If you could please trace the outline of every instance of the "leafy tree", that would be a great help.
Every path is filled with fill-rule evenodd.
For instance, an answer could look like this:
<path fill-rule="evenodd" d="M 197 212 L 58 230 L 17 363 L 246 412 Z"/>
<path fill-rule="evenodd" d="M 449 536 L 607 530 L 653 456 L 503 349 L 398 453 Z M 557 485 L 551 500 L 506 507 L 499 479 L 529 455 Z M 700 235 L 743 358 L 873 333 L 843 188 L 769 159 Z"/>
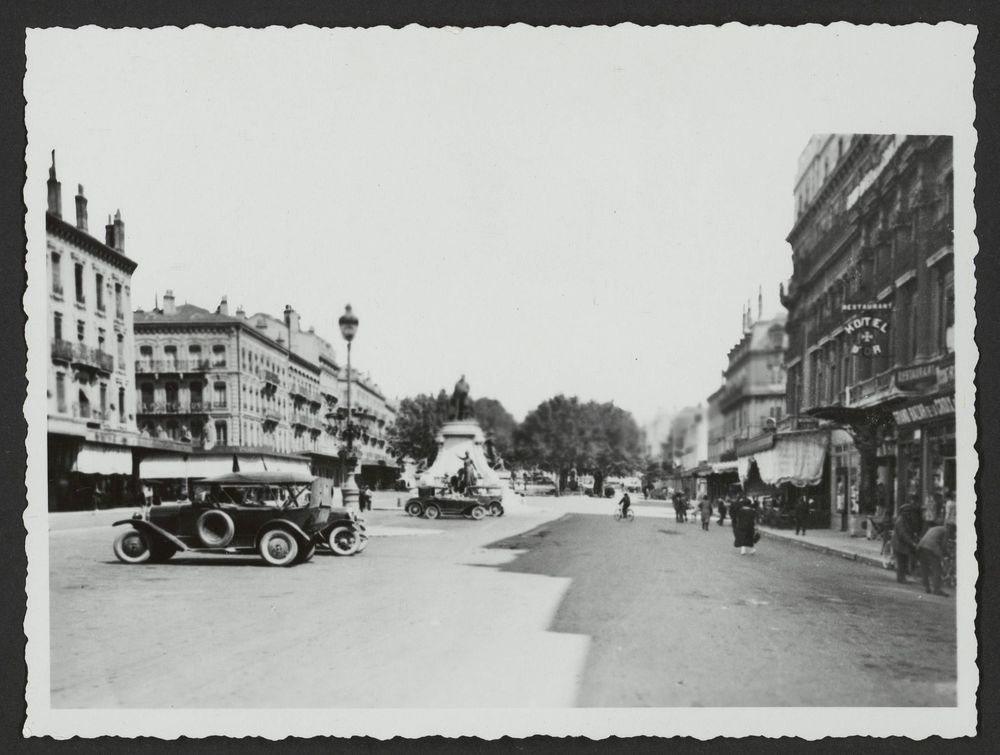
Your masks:
<path fill-rule="evenodd" d="M 490 398 L 478 398 L 473 403 L 473 412 L 485 434 L 493 439 L 496 450 L 502 457 L 508 457 L 512 454 L 514 447 L 514 442 L 513 438 L 517 423 L 513 416 L 506 410 L 500 401 Z"/>
<path fill-rule="evenodd" d="M 559 473 L 561 481 L 565 480 L 568 470 L 574 468 L 579 472 L 594 473 L 598 486 L 606 473 L 623 474 L 630 472 L 642 464 L 642 445 L 639 427 L 630 413 L 610 403 L 580 402 L 578 398 L 559 395 L 544 402 L 528 414 L 515 433 L 515 444 L 519 460 L 526 464 L 538 466 L 545 470 Z"/>
<path fill-rule="evenodd" d="M 401 455 L 408 455 L 417 460 L 425 460 L 428 464 L 432 463 L 437 451 L 436 436 L 443 423 L 448 418 L 449 400 L 447 393 L 442 389 L 436 397 L 429 394 L 422 394 L 402 399 L 399 406 L 393 433 L 392 444 Z"/>

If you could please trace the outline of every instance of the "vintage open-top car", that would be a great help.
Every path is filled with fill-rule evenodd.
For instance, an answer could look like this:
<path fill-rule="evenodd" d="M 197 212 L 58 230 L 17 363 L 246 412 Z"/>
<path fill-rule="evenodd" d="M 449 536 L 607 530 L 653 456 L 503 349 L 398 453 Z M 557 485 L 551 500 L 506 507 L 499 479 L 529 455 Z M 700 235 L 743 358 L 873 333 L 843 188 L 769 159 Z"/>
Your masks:
<path fill-rule="evenodd" d="M 504 510 L 501 502 L 503 489 L 488 487 L 474 487 L 466 494 L 455 493 L 448 487 L 439 487 L 427 486 L 418 488 L 418 496 L 407 501 L 404 511 L 411 516 L 423 516 L 430 519 L 435 519 L 442 515 L 463 516 L 473 519 L 479 520 L 488 515 L 503 516 Z"/>
<path fill-rule="evenodd" d="M 287 566 L 309 561 L 318 545 L 329 547 L 336 555 L 352 555 L 364 549 L 367 539 L 364 524 L 354 513 L 346 509 L 322 505 L 311 500 L 313 477 L 298 473 L 261 472 L 257 473 L 233 473 L 195 482 L 195 501 L 146 507 L 132 518 L 115 522 L 113 526 L 130 525 L 114 541 L 114 553 L 119 560 L 131 564 L 165 561 L 178 552 L 237 554 L 257 553 L 270 565 Z"/>

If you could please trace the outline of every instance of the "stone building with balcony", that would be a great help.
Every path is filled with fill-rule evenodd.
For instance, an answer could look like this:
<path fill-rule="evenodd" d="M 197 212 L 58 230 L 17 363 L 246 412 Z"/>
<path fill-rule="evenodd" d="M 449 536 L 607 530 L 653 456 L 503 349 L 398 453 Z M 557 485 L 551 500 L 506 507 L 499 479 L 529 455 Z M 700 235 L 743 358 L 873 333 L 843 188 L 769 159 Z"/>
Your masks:
<path fill-rule="evenodd" d="M 784 356 L 787 339 L 785 331 L 785 313 L 779 313 L 769 319 L 762 316 L 762 298 L 758 295 L 758 316 L 754 320 L 749 308 L 744 313 L 741 338 L 728 352 L 727 365 L 722 374 L 722 384 L 708 398 L 708 468 L 705 472 L 710 495 L 727 494 L 731 485 L 738 482 L 737 443 L 773 430 L 783 418 L 786 398 Z"/>
<path fill-rule="evenodd" d="M 793 276 L 781 295 L 788 312 L 788 412 L 792 428 L 822 427 L 828 434 L 830 455 L 829 496 L 832 524 L 856 533 L 867 516 L 881 516 L 902 502 L 913 500 L 933 516 L 945 489 L 955 490 L 954 324 L 952 142 L 951 137 L 853 134 L 814 135 L 802 156 L 795 187 L 795 221 L 788 238 L 793 254 Z"/>
<path fill-rule="evenodd" d="M 130 303 L 132 273 L 138 264 L 124 255 L 124 224 L 120 212 L 108 220 L 103 241 L 90 235 L 87 202 L 82 184 L 75 198 L 75 223 L 63 219 L 61 189 L 53 155 L 47 184 L 46 243 L 48 302 L 48 325 L 51 359 L 47 385 L 49 504 L 52 510 L 122 504 L 130 500 L 136 423 L 132 315 Z"/>
<path fill-rule="evenodd" d="M 152 440 L 162 452 L 144 461 L 143 470 L 156 469 L 158 477 L 196 477 L 219 472 L 220 460 L 235 457 L 240 469 L 301 469 L 321 478 L 321 492 L 329 494 L 342 483 L 348 466 L 346 448 L 348 422 L 343 406 L 346 376 L 336 361 L 332 345 L 311 328 L 303 330 L 296 310 L 287 305 L 282 320 L 262 311 L 248 316 L 241 307 L 231 314 L 225 296 L 213 312 L 191 304 L 177 304 L 172 291 L 167 291 L 161 308 L 135 314 L 137 360 L 135 364 L 140 443 Z M 385 465 L 395 479 L 395 462 Z M 162 444 L 175 444 L 168 454 Z M 364 452 L 364 440 L 355 451 Z M 367 456 L 357 453 L 363 465 Z"/>

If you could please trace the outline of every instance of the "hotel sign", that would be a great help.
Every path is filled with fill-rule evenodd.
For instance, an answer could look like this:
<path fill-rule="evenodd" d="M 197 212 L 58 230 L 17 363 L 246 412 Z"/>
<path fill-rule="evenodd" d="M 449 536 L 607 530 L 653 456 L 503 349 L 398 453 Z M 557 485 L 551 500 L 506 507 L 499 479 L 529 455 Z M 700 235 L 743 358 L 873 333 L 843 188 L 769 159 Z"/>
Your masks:
<path fill-rule="evenodd" d="M 872 358 L 887 353 L 890 324 L 889 319 L 893 304 L 872 302 L 859 304 L 843 304 L 842 311 L 851 315 L 843 326 L 845 333 L 855 341 L 851 347 L 851 354 Z"/>
<path fill-rule="evenodd" d="M 932 401 L 897 410 L 893 414 L 897 425 L 909 424 L 955 413 L 954 399 L 948 395 Z"/>

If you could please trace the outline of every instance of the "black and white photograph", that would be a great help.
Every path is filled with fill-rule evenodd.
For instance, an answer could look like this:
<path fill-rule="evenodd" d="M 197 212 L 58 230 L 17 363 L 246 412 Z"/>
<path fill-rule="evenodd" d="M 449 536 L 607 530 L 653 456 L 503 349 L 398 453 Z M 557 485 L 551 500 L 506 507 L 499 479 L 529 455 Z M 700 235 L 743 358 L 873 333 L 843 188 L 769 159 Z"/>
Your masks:
<path fill-rule="evenodd" d="M 76 736 L 568 736 L 968 736 L 977 729 L 975 368 L 974 27 L 955 23 L 885 26 L 637 26 L 433 28 L 36 28 L 26 32 L 27 472 L 27 736 Z"/>

